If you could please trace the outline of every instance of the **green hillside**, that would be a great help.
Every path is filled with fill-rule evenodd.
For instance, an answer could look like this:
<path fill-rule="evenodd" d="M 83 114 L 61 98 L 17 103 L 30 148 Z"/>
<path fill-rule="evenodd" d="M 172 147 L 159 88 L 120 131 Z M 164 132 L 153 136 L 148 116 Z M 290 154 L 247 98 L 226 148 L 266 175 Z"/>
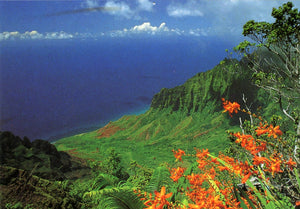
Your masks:
<path fill-rule="evenodd" d="M 297 9 L 292 10 L 293 4 L 289 2 L 277 9 L 273 9 L 272 16 L 276 19 L 275 23 L 248 21 L 244 26 L 243 34 L 253 39 L 258 45 L 245 41 L 239 44 L 234 50 L 242 55 L 242 60 L 226 59 L 209 71 L 197 74 L 182 85 L 169 89 L 164 88 L 153 97 L 150 108 L 146 113 L 139 115 L 124 116 L 118 120 L 111 122 L 95 131 L 84 133 L 58 140 L 54 144 L 41 140 L 30 141 L 26 136 L 23 140 L 9 132 L 0 132 L 0 208 L 123 208 L 131 209 L 146 208 L 294 208 L 299 208 L 300 202 L 299 149 L 300 145 L 299 56 L 299 25 L 300 14 Z M 228 130 L 240 132 L 228 134 Z M 234 117 L 229 115 L 235 111 Z"/>
<path fill-rule="evenodd" d="M 180 148 L 192 152 L 194 147 L 201 148 L 207 148 L 212 152 L 216 153 L 227 148 L 230 142 L 227 137 L 225 130 L 235 128 L 231 126 L 238 123 L 234 121 L 226 114 L 222 114 L 222 97 L 242 103 L 242 93 L 253 102 L 252 107 L 254 109 L 262 104 L 259 99 L 259 93 L 257 88 L 251 84 L 249 72 L 243 63 L 235 60 L 226 60 L 214 68 L 206 72 L 200 73 L 188 80 L 183 85 L 168 89 L 164 88 L 157 94 L 153 97 L 151 107 L 146 113 L 136 116 L 125 116 L 116 121 L 111 122 L 104 127 L 89 133 L 85 133 L 59 140 L 55 144 L 58 150 L 69 151 L 80 157 L 102 161 L 108 148 L 113 148 L 122 155 L 125 164 L 133 160 L 141 164 L 154 168 L 163 162 L 167 162 L 174 161 L 170 150 Z"/>

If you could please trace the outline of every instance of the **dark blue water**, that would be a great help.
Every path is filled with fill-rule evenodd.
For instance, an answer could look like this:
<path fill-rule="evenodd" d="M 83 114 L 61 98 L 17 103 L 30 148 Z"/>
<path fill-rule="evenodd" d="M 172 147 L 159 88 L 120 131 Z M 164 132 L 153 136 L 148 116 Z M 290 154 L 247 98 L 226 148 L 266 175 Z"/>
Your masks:
<path fill-rule="evenodd" d="M 226 55 L 223 49 L 231 47 L 227 44 L 215 40 L 179 39 L 114 39 L 108 38 L 101 40 L 41 40 L 0 42 L 0 76 L 1 131 L 10 131 L 20 136 L 27 136 L 32 139 L 41 138 L 49 140 L 99 128 L 111 120 L 115 120 L 123 115 L 143 112 L 150 106 L 152 97 L 163 87 L 170 88 L 181 84 L 198 72 L 205 71 L 213 67 Z"/>

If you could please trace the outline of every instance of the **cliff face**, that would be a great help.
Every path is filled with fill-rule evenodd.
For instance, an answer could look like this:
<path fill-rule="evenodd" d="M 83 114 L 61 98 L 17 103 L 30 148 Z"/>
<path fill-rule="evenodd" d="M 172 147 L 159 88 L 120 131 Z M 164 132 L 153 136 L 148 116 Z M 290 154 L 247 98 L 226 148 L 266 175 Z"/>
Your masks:
<path fill-rule="evenodd" d="M 164 109 L 169 108 L 173 111 L 183 111 L 187 113 L 191 113 L 200 112 L 209 105 L 211 112 L 220 111 L 221 109 L 221 98 L 225 98 L 231 100 L 240 101 L 244 93 L 248 98 L 256 100 L 255 97 L 259 89 L 252 85 L 250 80 L 251 74 L 245 68 L 243 64 L 239 64 L 237 61 L 227 60 L 223 64 L 219 64 L 212 70 L 202 73 L 197 74 L 182 85 L 171 89 L 164 88 L 157 94 L 153 98 L 151 106 L 154 109 Z"/>
<path fill-rule="evenodd" d="M 20 137 L 16 136 L 9 132 L 0 132 L 0 166 L 8 166 L 32 172 L 32 174 L 48 180 L 63 180 L 67 179 L 66 174 L 74 172 L 78 170 L 88 169 L 72 159 L 72 157 L 66 153 L 57 151 L 56 147 L 52 144 L 47 141 L 43 140 L 36 140 L 32 142 L 25 136 L 23 140 Z"/>
<path fill-rule="evenodd" d="M 127 161 L 135 160 L 142 164 L 155 167 L 161 162 L 170 160 L 170 150 L 178 148 L 183 149 L 188 152 L 193 152 L 194 147 L 201 148 L 207 148 L 212 152 L 216 153 L 226 148 L 230 142 L 225 131 L 230 128 L 231 118 L 226 114 L 222 114 L 223 111 L 221 98 L 223 97 L 232 101 L 236 101 L 242 104 L 242 94 L 244 94 L 252 104 L 253 109 L 260 104 L 258 97 L 258 89 L 250 83 L 251 73 L 247 71 L 243 64 L 233 60 L 226 60 L 221 64 L 209 71 L 197 74 L 182 85 L 171 89 L 163 89 L 153 97 L 151 107 L 146 113 L 136 116 L 125 116 L 116 121 L 110 123 L 96 131 L 82 134 L 57 141 L 55 144 L 59 149 L 64 150 L 77 149 L 78 152 L 87 153 L 86 149 L 91 153 L 104 153 L 107 149 L 112 147 L 116 148 L 118 152 L 128 157 Z M 90 158 L 101 160 L 98 154 L 90 154 Z M 77 147 L 80 143 L 80 149 Z"/>

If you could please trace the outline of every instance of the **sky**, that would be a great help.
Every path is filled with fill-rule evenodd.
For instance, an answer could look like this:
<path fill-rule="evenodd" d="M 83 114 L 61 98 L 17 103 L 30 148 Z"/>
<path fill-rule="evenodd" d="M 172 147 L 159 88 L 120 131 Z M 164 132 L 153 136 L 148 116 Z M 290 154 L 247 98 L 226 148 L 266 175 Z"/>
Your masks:
<path fill-rule="evenodd" d="M 86 38 L 117 37 L 148 36 L 174 36 L 219 37 L 225 39 L 241 38 L 242 27 L 248 20 L 265 21 L 272 22 L 271 12 L 273 7 L 277 8 L 287 1 L 275 0 L 152 0 L 84 0 L 80 1 L 76 0 L 57 1 L 49 0 L 40 1 L 34 0 L 29 1 L 21 0 L 16 1 L 2 0 L 0 3 L 0 41 L 7 40 L 30 39 L 63 39 Z M 293 0 L 295 7 L 300 8 L 300 0 Z"/>

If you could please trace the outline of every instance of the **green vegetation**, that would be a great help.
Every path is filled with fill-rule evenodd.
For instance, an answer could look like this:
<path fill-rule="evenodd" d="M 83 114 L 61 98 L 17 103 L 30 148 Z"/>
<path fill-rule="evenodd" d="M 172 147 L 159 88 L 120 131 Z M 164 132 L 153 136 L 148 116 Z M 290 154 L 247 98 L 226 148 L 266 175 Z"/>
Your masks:
<path fill-rule="evenodd" d="M 185 189 L 192 184 L 185 178 L 178 178 L 177 184 L 173 183 L 170 177 L 170 168 L 179 168 L 171 171 L 173 178 L 178 174 L 189 176 L 199 173 L 199 161 L 193 162 L 193 154 L 204 155 L 201 148 L 209 149 L 211 160 L 205 162 L 219 161 L 225 168 L 229 164 L 224 156 L 213 158 L 221 151 L 240 161 L 251 161 L 251 155 L 234 142 L 237 135 L 227 135 L 226 130 L 237 132 L 241 128 L 243 132 L 258 138 L 257 142 L 244 147 L 247 151 L 251 146 L 264 147 L 259 145 L 262 141 L 270 146 L 265 155 L 274 161 L 264 161 L 270 164 L 280 160 L 286 163 L 286 172 L 280 173 L 280 168 L 274 166 L 272 171 L 270 189 L 264 172 L 270 172 L 264 165 L 256 168 L 263 177 L 259 180 L 262 188 L 268 195 L 264 197 L 252 182 L 243 177 L 254 191 L 251 195 L 257 196 L 257 204 L 251 201 L 243 190 L 232 180 L 232 176 L 221 173 L 220 182 L 226 181 L 229 185 L 233 184 L 235 199 L 243 200 L 242 207 L 246 208 L 247 201 L 252 208 L 256 206 L 269 208 L 279 204 L 291 206 L 300 198 L 297 194 L 300 185 L 299 174 L 299 138 L 300 134 L 299 105 L 299 23 L 300 15 L 290 2 L 272 11 L 272 16 L 276 19 L 275 23 L 249 21 L 245 24 L 243 34 L 251 38 L 254 42 L 245 41 L 238 45 L 234 50 L 242 55 L 240 61 L 233 59 L 225 59 L 213 69 L 196 75 L 180 86 L 170 89 L 163 89 L 153 97 L 150 109 L 146 113 L 136 116 L 125 116 L 97 130 L 69 137 L 56 141 L 54 145 L 42 140 L 31 141 L 27 138 L 21 139 L 8 132 L 0 132 L 0 172 L 1 208 L 120 208 L 135 209 L 144 208 L 143 202 L 139 199 L 144 196 L 139 190 L 149 193 L 162 190 L 161 195 L 169 194 L 171 203 L 180 207 L 188 205 L 191 200 L 184 195 Z M 234 118 L 223 113 L 222 98 L 237 102 L 246 108 Z M 184 162 L 174 161 L 171 151 L 179 149 L 191 154 L 185 156 Z M 202 185 L 205 190 L 209 188 L 221 194 L 215 180 L 208 175 L 207 183 Z M 271 129 L 276 136 L 271 139 L 267 134 Z M 277 152 L 290 158 L 281 160 Z M 235 105 L 228 102 L 227 112 Z M 270 120 L 270 125 L 263 121 L 260 116 Z M 273 178 L 274 171 L 281 174 Z M 285 143 L 277 139 L 277 133 L 281 138 Z M 256 130 L 265 132 L 259 135 Z M 244 175 L 242 168 L 239 175 Z M 280 133 L 276 128 L 280 126 Z M 240 180 L 240 176 L 234 180 Z"/>
<path fill-rule="evenodd" d="M 58 150 L 76 152 L 76 155 L 85 158 L 100 161 L 105 157 L 106 150 L 113 147 L 122 157 L 124 166 L 128 168 L 129 164 L 132 160 L 143 166 L 155 168 L 163 162 L 173 162 L 170 154 L 172 149 L 182 148 L 189 151 L 193 151 L 194 147 L 201 148 L 209 148 L 212 152 L 217 153 L 229 146 L 230 142 L 228 139 L 224 130 L 232 129 L 231 125 L 237 125 L 239 121 L 233 121 L 230 117 L 220 114 L 222 110 L 221 98 L 225 97 L 234 99 L 242 102 L 242 94 L 246 95 L 252 103 L 252 108 L 256 108 L 263 105 L 268 101 L 263 93 L 258 94 L 258 88 L 252 85 L 249 77 L 249 73 L 242 62 L 225 60 L 223 64 L 217 66 L 212 70 L 198 74 L 182 85 L 171 89 L 162 89 L 159 93 L 155 95 L 152 101 L 151 108 L 144 114 L 137 116 L 125 116 L 118 120 L 110 123 L 98 130 L 62 139 L 54 143 Z M 237 65 L 243 73 L 236 74 Z"/>

